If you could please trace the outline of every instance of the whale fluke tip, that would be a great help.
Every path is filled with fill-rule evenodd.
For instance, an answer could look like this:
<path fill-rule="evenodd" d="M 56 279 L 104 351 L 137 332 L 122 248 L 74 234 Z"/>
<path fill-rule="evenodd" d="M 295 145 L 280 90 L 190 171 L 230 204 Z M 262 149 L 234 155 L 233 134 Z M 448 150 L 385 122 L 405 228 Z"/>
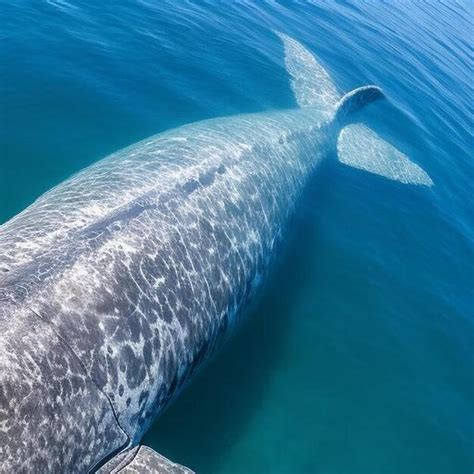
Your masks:
<path fill-rule="evenodd" d="M 412 161 L 403 153 L 386 141 L 381 138 L 367 126 L 360 124 L 351 124 L 343 128 L 340 133 L 337 144 L 337 150 L 338 160 L 347 165 L 396 181 L 406 184 L 418 185 L 422 185 L 430 187 L 434 185 L 433 181 L 427 173 L 417 164 Z"/>

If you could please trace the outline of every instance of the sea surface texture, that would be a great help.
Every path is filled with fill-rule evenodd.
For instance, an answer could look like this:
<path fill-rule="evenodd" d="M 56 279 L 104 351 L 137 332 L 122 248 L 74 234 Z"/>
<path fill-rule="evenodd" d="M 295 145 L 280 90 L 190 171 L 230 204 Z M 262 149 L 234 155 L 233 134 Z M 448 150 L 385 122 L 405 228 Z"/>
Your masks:
<path fill-rule="evenodd" d="M 58 182 L 108 154 L 151 135 L 187 123 L 219 116 L 297 107 L 285 68 L 283 46 L 275 30 L 290 35 L 316 54 L 342 92 L 370 83 L 382 87 L 388 98 L 361 111 L 356 117 L 424 168 L 435 184 L 431 187 L 404 185 L 327 159 L 298 208 L 286 246 L 259 301 L 240 330 L 147 434 L 145 442 L 162 454 L 201 473 L 237 474 L 270 473 L 430 473 L 471 473 L 474 468 L 474 282 L 473 29 L 474 3 L 450 1 L 262 2 L 113 1 L 0 1 L 1 70 L 0 75 L 0 222 L 5 222 Z"/>

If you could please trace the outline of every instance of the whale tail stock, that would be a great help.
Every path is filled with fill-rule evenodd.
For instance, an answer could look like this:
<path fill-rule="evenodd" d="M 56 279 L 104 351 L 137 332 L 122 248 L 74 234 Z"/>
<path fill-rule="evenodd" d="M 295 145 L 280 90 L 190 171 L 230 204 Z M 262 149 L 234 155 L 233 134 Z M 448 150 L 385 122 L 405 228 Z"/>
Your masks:
<path fill-rule="evenodd" d="M 406 184 L 433 186 L 433 182 L 427 173 L 398 149 L 380 137 L 368 127 L 362 124 L 350 124 L 352 114 L 369 104 L 384 97 L 383 91 L 379 87 L 372 85 L 357 88 L 342 96 L 333 82 L 329 74 L 311 52 L 294 39 L 280 32 L 275 32 L 280 38 L 283 43 L 285 55 L 285 65 L 291 79 L 291 85 L 297 103 L 301 108 L 311 107 L 319 109 L 323 113 L 332 114 L 341 127 L 337 141 L 337 152 L 338 160 L 346 165 L 388 178 Z"/>

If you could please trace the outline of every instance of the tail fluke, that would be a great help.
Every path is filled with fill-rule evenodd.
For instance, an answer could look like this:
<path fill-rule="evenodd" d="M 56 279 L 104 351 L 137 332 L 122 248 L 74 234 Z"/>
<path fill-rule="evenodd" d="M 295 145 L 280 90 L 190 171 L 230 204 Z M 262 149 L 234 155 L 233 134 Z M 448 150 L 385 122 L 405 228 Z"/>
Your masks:
<path fill-rule="evenodd" d="M 340 132 L 337 143 L 337 150 L 338 160 L 344 164 L 406 184 L 431 186 L 434 184 L 430 177 L 420 166 L 413 162 L 404 154 L 396 148 L 378 136 L 374 131 L 362 124 L 353 124 L 344 127 Z"/>
<path fill-rule="evenodd" d="M 279 36 L 283 43 L 285 55 L 285 66 L 291 78 L 291 86 L 297 103 L 301 108 L 310 107 L 315 107 L 328 112 L 333 111 L 341 95 L 338 91 L 329 74 L 311 52 L 306 49 L 302 44 L 290 37 L 280 32 L 274 32 Z"/>
<path fill-rule="evenodd" d="M 358 88 L 342 96 L 328 73 L 316 57 L 300 43 L 292 38 L 280 32 L 275 32 L 283 43 L 285 55 L 285 66 L 291 78 L 291 85 L 297 104 L 303 108 L 312 107 L 328 113 L 336 113 L 338 119 L 342 119 L 371 102 L 383 97 L 383 92 L 379 87 L 370 85 Z"/>
<path fill-rule="evenodd" d="M 432 186 L 433 182 L 427 173 L 418 165 L 413 162 L 403 153 L 381 138 L 369 128 L 361 124 L 344 125 L 349 122 L 351 114 L 371 103 L 384 97 L 384 93 L 379 87 L 372 85 L 357 88 L 343 96 L 338 91 L 330 76 L 314 55 L 301 44 L 292 38 L 280 32 L 275 32 L 283 42 L 285 54 L 285 64 L 291 79 L 291 85 L 297 102 L 300 107 L 309 107 L 316 108 L 329 115 L 334 114 L 336 119 L 340 126 L 344 126 L 340 132 L 337 143 L 337 152 L 339 161 L 347 165 L 397 181 L 408 184 Z"/>

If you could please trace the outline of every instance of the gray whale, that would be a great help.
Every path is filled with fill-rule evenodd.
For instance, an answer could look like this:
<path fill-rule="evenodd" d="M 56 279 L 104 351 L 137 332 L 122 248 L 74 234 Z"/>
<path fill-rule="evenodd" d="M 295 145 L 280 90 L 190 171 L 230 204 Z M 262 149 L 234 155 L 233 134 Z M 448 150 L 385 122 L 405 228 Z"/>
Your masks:
<path fill-rule="evenodd" d="M 119 472 L 191 472 L 139 443 L 147 429 L 235 325 L 265 277 L 298 199 L 323 160 L 335 146 L 340 162 L 406 183 L 432 185 L 428 174 L 364 125 L 350 123 L 351 113 L 383 95 L 376 86 L 364 86 L 342 97 L 322 66 L 299 42 L 279 33 L 285 50 L 285 62 L 300 109 L 220 118 L 187 125 L 150 138 L 111 155 L 58 185 L 0 228 L 0 469 L 5 472 Z"/>

